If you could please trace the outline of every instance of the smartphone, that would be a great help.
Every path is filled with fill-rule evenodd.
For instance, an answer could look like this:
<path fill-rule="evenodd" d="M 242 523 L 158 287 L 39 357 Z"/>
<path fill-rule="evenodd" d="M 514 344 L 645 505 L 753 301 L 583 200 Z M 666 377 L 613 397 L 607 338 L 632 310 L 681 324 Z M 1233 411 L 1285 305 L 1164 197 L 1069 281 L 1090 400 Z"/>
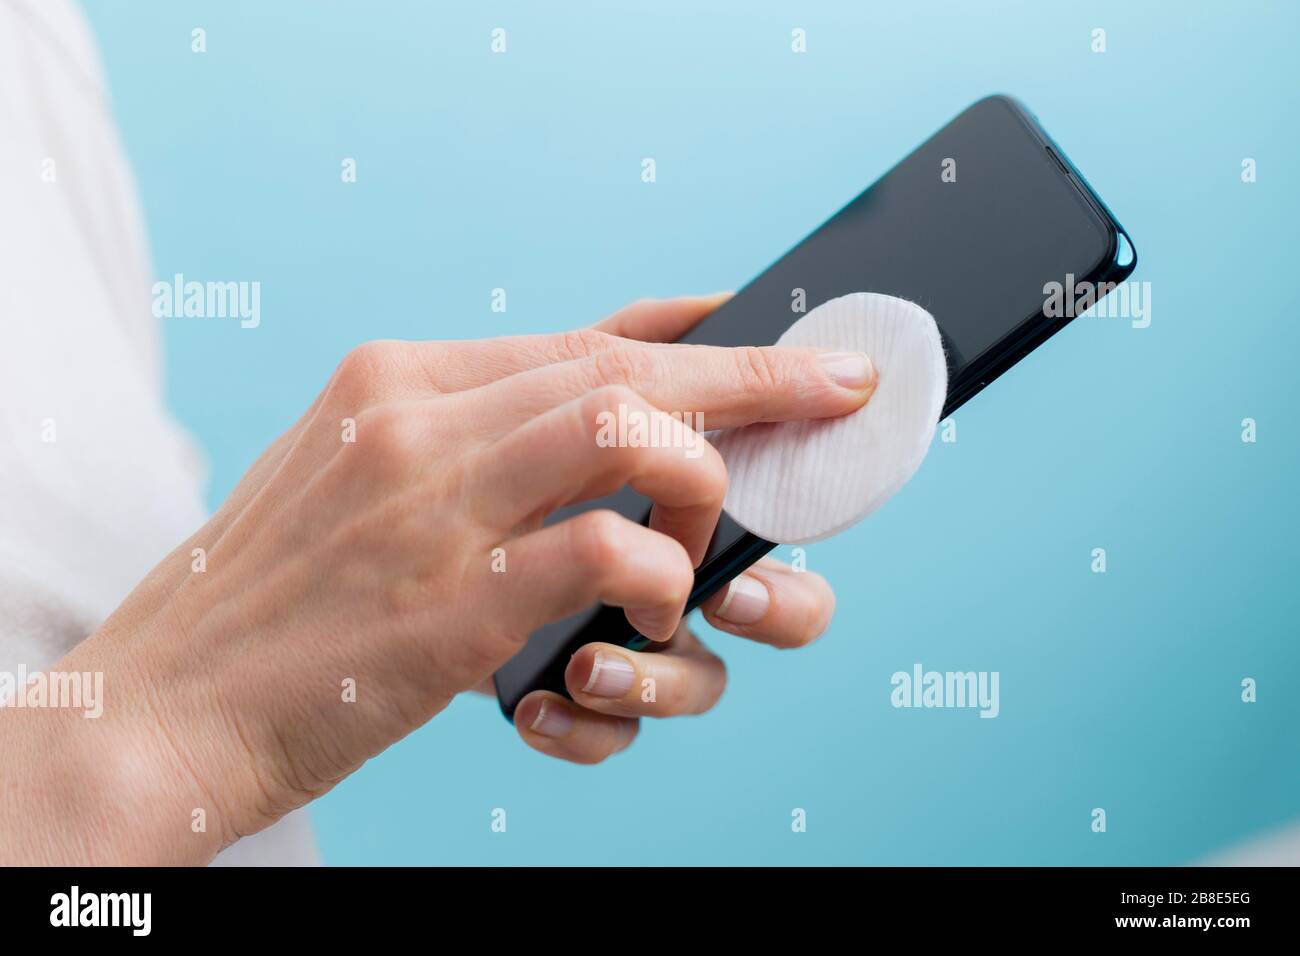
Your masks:
<path fill-rule="evenodd" d="M 1137 255 L 1126 233 L 1072 164 L 1025 108 L 1011 97 L 996 95 L 978 101 L 946 125 L 680 340 L 720 346 L 770 345 L 808 309 L 851 292 L 881 292 L 917 302 L 935 317 L 947 353 L 949 390 L 943 414 L 945 418 L 1133 272 Z M 563 676 L 571 655 L 587 642 L 602 641 L 637 649 L 647 644 L 618 608 L 596 605 L 577 615 L 541 628 L 494 677 L 502 712 L 510 719 L 522 697 L 537 688 L 566 693 Z M 692 610 L 776 545 L 742 530 L 724 512 L 697 575 L 687 609 Z M 650 501 L 626 488 L 614 495 L 562 509 L 549 519 L 556 522 L 590 508 L 610 508 L 636 520 L 648 520 Z M 1088 292 L 1078 310 L 1048 307 L 1050 283 Z"/>

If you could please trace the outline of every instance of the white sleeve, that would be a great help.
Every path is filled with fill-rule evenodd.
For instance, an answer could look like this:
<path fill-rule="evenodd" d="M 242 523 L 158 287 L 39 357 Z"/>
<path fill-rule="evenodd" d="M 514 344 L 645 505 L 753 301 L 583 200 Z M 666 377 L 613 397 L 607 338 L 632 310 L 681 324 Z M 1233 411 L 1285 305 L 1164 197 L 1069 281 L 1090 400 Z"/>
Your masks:
<path fill-rule="evenodd" d="M 203 502 L 204 467 L 195 445 L 170 417 L 163 402 L 158 323 L 151 312 L 149 260 L 135 188 L 116 132 L 91 36 L 77 8 L 64 0 L 0 0 L 0 670 L 12 674 L 47 668 L 95 629 L 157 562 L 202 525 L 206 517 Z M 222 854 L 219 862 L 301 864 L 319 862 L 307 819 L 301 810 Z"/>

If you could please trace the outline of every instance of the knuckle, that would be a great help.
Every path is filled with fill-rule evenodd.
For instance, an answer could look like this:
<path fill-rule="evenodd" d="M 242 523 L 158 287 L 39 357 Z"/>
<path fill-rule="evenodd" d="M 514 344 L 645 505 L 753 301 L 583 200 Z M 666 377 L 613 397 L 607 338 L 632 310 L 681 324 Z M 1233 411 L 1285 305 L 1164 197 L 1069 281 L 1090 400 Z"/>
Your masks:
<path fill-rule="evenodd" d="M 614 336 L 595 329 L 585 328 L 561 333 L 555 341 L 559 359 L 569 361 L 585 359 L 597 354 L 613 349 L 620 340 Z"/>
<path fill-rule="evenodd" d="M 767 392 L 779 390 L 788 380 L 788 374 L 783 365 L 770 350 L 752 346 L 745 346 L 734 349 L 734 358 L 736 369 L 742 383 L 746 389 Z"/>
<path fill-rule="evenodd" d="M 694 586 L 695 574 L 690 557 L 685 548 L 675 539 L 667 539 L 674 545 L 677 559 L 671 562 L 670 568 L 665 575 L 666 604 L 673 603 L 686 603 Z"/>
<path fill-rule="evenodd" d="M 385 356 L 385 367 L 389 367 L 399 360 L 422 373 L 421 378 L 435 391 L 442 391 L 440 384 L 449 371 L 453 371 L 457 360 L 456 353 L 443 342 L 428 341 L 416 344 L 408 343 L 393 343 L 396 347 L 393 352 Z"/>
<path fill-rule="evenodd" d="M 676 539 L 663 535 L 658 535 L 664 549 L 665 560 L 659 561 L 650 579 L 641 581 L 640 590 L 645 606 L 657 609 L 682 608 L 689 599 L 695 584 L 695 572 L 687 551 Z M 611 565 L 611 574 L 617 573 L 617 568 L 629 564 L 627 557 L 620 553 Z"/>
<path fill-rule="evenodd" d="M 657 363 L 651 350 L 632 348 L 611 348 L 591 356 L 590 360 L 594 386 L 617 384 L 629 385 L 654 381 Z"/>
<path fill-rule="evenodd" d="M 383 340 L 373 340 L 362 343 L 348 352 L 338 366 L 339 377 L 343 380 L 359 380 L 366 381 L 374 378 L 380 373 L 391 358 L 396 343 Z"/>
<path fill-rule="evenodd" d="M 569 545 L 572 555 L 582 566 L 598 571 L 604 572 L 621 561 L 624 551 L 626 520 L 612 510 L 600 509 L 572 518 L 569 523 Z"/>
<path fill-rule="evenodd" d="M 600 474 L 625 479 L 635 470 L 643 450 L 630 443 L 622 441 L 618 423 L 623 419 L 620 410 L 644 410 L 647 406 L 643 399 L 630 387 L 623 385 L 606 385 L 584 395 L 579 402 L 580 427 L 588 439 L 601 449 L 601 462 L 597 470 Z"/>
<path fill-rule="evenodd" d="M 599 414 L 616 412 L 620 405 L 639 409 L 645 407 L 645 402 L 635 390 L 626 384 L 604 384 L 589 392 L 583 397 L 582 404 L 585 418 L 592 421 Z"/>
<path fill-rule="evenodd" d="M 361 344 L 349 351 L 338 365 L 331 383 L 331 391 L 339 393 L 350 401 L 367 398 L 377 395 L 395 361 L 397 354 L 402 348 L 401 343 L 385 340 L 373 340 Z"/>
<path fill-rule="evenodd" d="M 364 469 L 386 476 L 394 476 L 405 472 L 418 457 L 420 452 L 420 441 L 417 426 L 409 412 L 399 406 L 381 406 L 362 413 L 357 419 L 356 442 L 359 451 L 358 462 Z"/>
<path fill-rule="evenodd" d="M 701 480 L 702 486 L 709 500 L 721 500 L 725 498 L 729 484 L 729 475 L 725 461 L 721 454 L 709 442 L 704 442 L 704 447 L 708 450 L 700 459 Z"/>

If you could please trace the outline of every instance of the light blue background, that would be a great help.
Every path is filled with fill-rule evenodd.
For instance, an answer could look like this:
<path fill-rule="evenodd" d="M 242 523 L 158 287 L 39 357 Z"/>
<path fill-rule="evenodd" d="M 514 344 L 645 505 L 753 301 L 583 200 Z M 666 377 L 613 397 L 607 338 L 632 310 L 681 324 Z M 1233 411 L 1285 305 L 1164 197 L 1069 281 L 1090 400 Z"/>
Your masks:
<path fill-rule="evenodd" d="M 868 523 L 809 551 L 809 565 L 836 584 L 841 602 L 831 633 L 811 650 L 786 654 L 711 634 L 730 664 L 731 687 L 713 714 L 647 726 L 633 750 L 596 769 L 563 765 L 525 749 L 487 699 L 465 699 L 337 788 L 313 812 L 328 863 L 1182 863 L 1300 814 L 1294 410 L 1297 103 L 1293 3 L 658 3 L 188 2 L 87 0 L 141 188 L 159 277 L 262 281 L 262 327 L 178 320 L 166 323 L 170 401 L 212 456 L 214 506 L 268 442 L 297 418 L 346 349 L 371 337 L 451 338 L 561 329 L 587 323 L 632 298 L 738 287 L 975 98 L 1008 91 L 1027 102 L 1132 233 L 1152 295 L 1152 326 L 1082 318 L 959 413 L 957 444 L 937 444 L 917 480 Z M 889 675 L 919 661 L 931 669 L 1000 670 L 1002 715 L 891 709 Z M 490 55 L 489 30 L 507 28 L 509 53 Z M 359 183 L 340 183 L 342 157 L 358 159 Z M 191 27 L 207 28 L 208 53 L 190 53 Z M 1258 159 L 1258 184 L 1240 182 L 1241 158 Z M 1091 548 L 1108 549 L 1108 573 L 1090 573 Z M 491 808 L 508 809 L 508 833 L 490 833 Z M 1259 680 L 1259 703 L 1239 701 L 1244 676 Z M 488 310 L 495 286 L 508 288 L 508 314 Z M 1259 443 L 1242 444 L 1240 421 L 1258 419 Z M 808 30 L 808 54 L 789 51 L 794 26 Z M 1107 809 L 1109 832 L 1090 832 L 1091 808 Z M 807 809 L 808 833 L 791 833 L 791 808 Z M 1108 52 L 1090 52 L 1091 28 L 1107 29 Z M 639 181 L 645 156 L 658 160 L 658 183 Z"/>

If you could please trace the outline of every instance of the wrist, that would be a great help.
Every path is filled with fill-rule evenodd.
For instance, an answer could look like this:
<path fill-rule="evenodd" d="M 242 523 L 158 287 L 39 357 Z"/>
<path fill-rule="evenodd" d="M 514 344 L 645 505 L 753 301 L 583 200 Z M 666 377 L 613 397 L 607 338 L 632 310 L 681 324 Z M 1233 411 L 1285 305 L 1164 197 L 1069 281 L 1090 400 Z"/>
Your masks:
<path fill-rule="evenodd" d="M 203 794 L 199 778 L 180 760 L 156 711 L 147 679 L 122 650 L 141 643 L 107 635 L 101 630 L 42 675 L 51 688 L 58 681 L 99 688 L 94 707 L 70 706 L 49 694 L 37 705 L 0 707 L 0 753 L 7 765 L 0 816 L 0 842 L 5 862 L 41 865 L 178 865 L 207 863 L 231 839 L 224 815 Z"/>

